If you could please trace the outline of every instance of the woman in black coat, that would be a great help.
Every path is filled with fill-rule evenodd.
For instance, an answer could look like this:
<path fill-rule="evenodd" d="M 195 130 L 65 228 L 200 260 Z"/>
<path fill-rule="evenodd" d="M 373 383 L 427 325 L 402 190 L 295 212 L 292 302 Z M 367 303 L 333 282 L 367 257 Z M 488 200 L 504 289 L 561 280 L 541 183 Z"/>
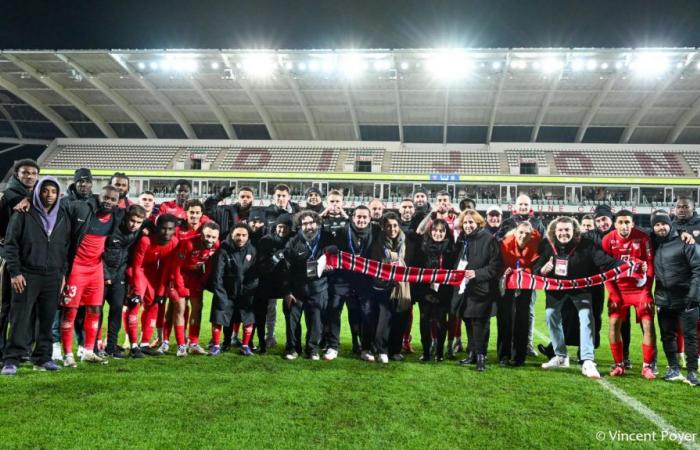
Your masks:
<path fill-rule="evenodd" d="M 439 362 L 444 360 L 444 347 L 447 331 L 447 316 L 451 306 L 453 287 L 449 285 L 433 285 L 421 284 L 419 297 L 421 342 L 423 347 L 423 354 L 419 360 L 425 362 L 429 361 L 432 341 L 431 330 L 431 325 L 435 325 L 436 337 L 435 361 Z M 456 261 L 456 249 L 449 226 L 443 219 L 435 219 L 431 225 L 418 252 L 416 265 L 427 268 L 436 269 L 449 269 L 455 267 Z"/>
<path fill-rule="evenodd" d="M 398 283 L 374 278 L 371 289 L 372 305 L 375 309 L 373 320 L 375 331 L 374 345 L 378 353 L 379 362 L 386 363 L 391 359 L 397 361 L 404 360 L 401 354 L 402 338 L 410 317 L 411 297 L 408 288 L 399 294 L 405 295 L 402 299 L 392 295 L 397 289 Z M 413 264 L 415 247 L 414 240 L 410 238 L 410 231 L 404 232 L 401 228 L 399 216 L 393 212 L 388 212 L 381 219 L 381 232 L 373 242 L 370 252 L 371 259 L 390 264 L 409 266 Z"/>
<path fill-rule="evenodd" d="M 497 298 L 497 283 L 502 261 L 498 242 L 485 228 L 485 220 L 477 211 L 468 209 L 462 212 L 459 219 L 461 226 L 461 231 L 456 244 L 457 252 L 456 262 L 453 267 L 466 270 L 465 277 L 466 284 L 463 295 L 458 297 L 460 303 L 457 307 L 465 321 L 469 343 L 469 348 L 473 348 L 476 358 L 477 370 L 481 371 L 485 370 L 485 357 L 488 346 L 490 319 L 493 304 Z M 473 357 L 468 357 L 459 364 L 469 364 L 474 362 Z"/>

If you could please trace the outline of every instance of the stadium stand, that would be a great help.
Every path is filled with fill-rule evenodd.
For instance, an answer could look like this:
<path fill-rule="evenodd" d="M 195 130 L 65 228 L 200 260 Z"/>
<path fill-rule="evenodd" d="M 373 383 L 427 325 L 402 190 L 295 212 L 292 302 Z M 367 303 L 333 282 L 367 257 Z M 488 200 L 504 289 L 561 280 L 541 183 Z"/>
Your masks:
<path fill-rule="evenodd" d="M 672 152 L 646 151 L 633 152 L 610 149 L 605 150 L 570 151 L 568 150 L 552 152 L 558 173 L 562 175 L 575 176 L 591 175 L 610 176 L 650 176 L 673 177 L 693 176 L 692 171 L 681 154 Z"/>
<path fill-rule="evenodd" d="M 451 173 L 474 174 L 500 174 L 500 160 L 498 154 L 458 151 L 454 150 L 447 152 L 428 152 L 406 151 L 393 153 L 392 167 L 387 171 L 393 173 Z"/>
<path fill-rule="evenodd" d="M 54 153 L 48 155 L 42 163 L 48 167 L 70 169 L 85 167 L 96 169 L 104 168 L 109 169 L 169 169 L 178 149 L 172 147 L 152 145 L 145 147 L 141 145 L 105 145 L 89 144 L 85 145 L 75 144 L 70 144 L 63 146 L 59 146 Z"/>
<path fill-rule="evenodd" d="M 261 148 L 232 148 L 226 150 L 226 154 L 218 166 L 218 170 L 230 170 L 243 171 L 250 170 L 262 172 L 330 172 L 335 171 L 338 158 L 338 150 L 332 149 L 306 148 L 277 148 L 273 149 Z"/>

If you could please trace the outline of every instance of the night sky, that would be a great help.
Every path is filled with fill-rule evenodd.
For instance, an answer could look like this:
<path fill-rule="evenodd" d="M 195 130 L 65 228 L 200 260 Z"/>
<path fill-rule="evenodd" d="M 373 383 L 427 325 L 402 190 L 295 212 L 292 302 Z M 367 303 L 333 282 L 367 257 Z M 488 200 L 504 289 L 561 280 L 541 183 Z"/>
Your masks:
<path fill-rule="evenodd" d="M 478 47 L 696 47 L 700 46 L 700 0 L 678 1 L 627 1 L 609 0 L 569 1 L 539 0 L 441 1 L 435 0 L 347 1 L 273 1 L 267 0 L 245 1 L 148 1 L 19 1 L 0 1 L 0 49 L 99 49 L 222 48 L 269 48 L 278 49 L 381 48 Z"/>

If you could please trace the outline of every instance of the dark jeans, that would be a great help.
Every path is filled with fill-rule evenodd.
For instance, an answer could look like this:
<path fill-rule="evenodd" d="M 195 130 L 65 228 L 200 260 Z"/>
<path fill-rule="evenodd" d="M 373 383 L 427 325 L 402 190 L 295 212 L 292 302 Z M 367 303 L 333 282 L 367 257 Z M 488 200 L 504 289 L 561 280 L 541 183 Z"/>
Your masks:
<path fill-rule="evenodd" d="M 508 290 L 503 297 L 498 297 L 497 316 L 497 326 L 498 334 L 497 341 L 498 357 L 499 361 L 508 360 L 512 358 L 515 362 L 520 363 L 524 362 L 527 354 L 529 318 L 529 307 L 532 295 L 532 291 L 528 290 L 521 290 L 516 298 L 516 290 Z"/>
<path fill-rule="evenodd" d="M 345 294 L 334 293 L 330 295 L 325 309 L 323 313 L 324 325 L 324 335 L 326 346 L 331 349 L 339 350 L 343 305 L 346 305 L 348 310 L 348 320 L 352 336 L 354 341 L 361 334 L 363 319 L 362 305 L 368 298 L 368 294 L 362 295 L 357 295 L 350 292 Z"/>
<path fill-rule="evenodd" d="M 448 314 L 449 306 L 438 303 L 432 303 L 425 300 L 419 303 L 420 315 L 420 331 L 424 357 L 427 359 L 430 353 L 432 342 L 431 325 L 435 323 L 435 328 L 437 332 L 436 338 L 437 342 L 435 351 L 436 357 L 444 357 L 444 346 L 447 332 Z"/>
<path fill-rule="evenodd" d="M 306 341 L 306 354 L 318 353 L 321 338 L 323 330 L 322 313 L 325 310 L 327 302 L 327 293 L 323 292 L 309 297 L 297 297 L 297 301 L 291 305 L 288 309 L 285 306 L 286 332 L 287 336 L 286 351 L 299 351 L 301 344 L 301 317 L 303 312 L 308 338 Z"/>
<path fill-rule="evenodd" d="M 121 280 L 113 280 L 113 284 L 109 285 L 105 285 L 104 293 L 104 297 L 109 305 L 109 311 L 107 321 L 107 342 L 106 349 L 107 353 L 112 353 L 117 350 L 118 340 L 118 336 L 121 328 L 122 316 L 122 310 L 126 294 L 127 288 L 125 281 Z"/>
<path fill-rule="evenodd" d="M 680 367 L 677 358 L 677 329 L 680 321 L 685 341 L 685 352 L 688 371 L 698 371 L 698 340 L 697 323 L 699 319 L 699 309 L 696 303 L 691 309 L 683 308 L 679 309 L 659 308 L 658 317 L 659 324 L 661 331 L 661 337 L 663 348 L 667 358 L 669 367 Z"/>
<path fill-rule="evenodd" d="M 39 275 L 25 274 L 26 286 L 22 294 L 13 293 L 10 320 L 10 333 L 5 350 L 4 357 L 6 363 L 18 364 L 21 358 L 29 353 L 36 335 L 36 342 L 32 356 L 37 364 L 42 364 L 51 360 L 52 352 L 52 327 L 55 314 L 57 309 L 62 279 L 62 275 Z M 36 327 L 38 321 L 38 332 Z"/>

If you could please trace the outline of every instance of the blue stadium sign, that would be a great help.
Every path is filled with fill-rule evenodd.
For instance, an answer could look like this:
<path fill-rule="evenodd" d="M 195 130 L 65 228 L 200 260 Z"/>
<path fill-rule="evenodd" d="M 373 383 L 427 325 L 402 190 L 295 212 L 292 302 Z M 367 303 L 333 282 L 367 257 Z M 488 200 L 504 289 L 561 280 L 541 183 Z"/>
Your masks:
<path fill-rule="evenodd" d="M 453 181 L 460 181 L 460 178 L 458 174 L 430 174 L 430 181 L 440 181 L 444 182 Z"/>

